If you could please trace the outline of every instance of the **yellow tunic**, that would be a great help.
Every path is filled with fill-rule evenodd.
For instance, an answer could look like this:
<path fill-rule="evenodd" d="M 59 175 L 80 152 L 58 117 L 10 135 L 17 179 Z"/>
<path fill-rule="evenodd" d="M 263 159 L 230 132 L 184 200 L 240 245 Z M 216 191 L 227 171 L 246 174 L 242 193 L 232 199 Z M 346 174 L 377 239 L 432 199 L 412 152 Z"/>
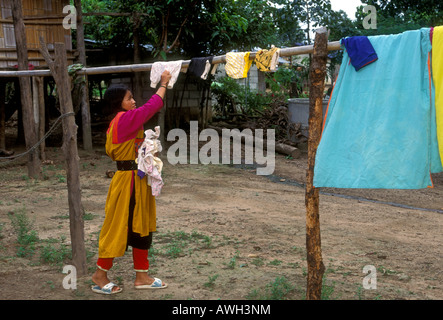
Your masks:
<path fill-rule="evenodd" d="M 440 157 L 443 163 L 443 26 L 439 26 L 434 28 L 433 34 L 432 49 L 432 68 L 433 78 L 435 89 L 435 105 L 436 111 L 437 133 L 438 140 L 439 146 Z"/>
<path fill-rule="evenodd" d="M 117 170 L 112 179 L 108 192 L 105 209 L 105 220 L 100 233 L 99 242 L 99 258 L 112 258 L 124 255 L 126 249 L 128 232 L 129 205 L 131 194 L 131 189 L 135 194 L 136 201 L 133 215 L 133 232 L 138 233 L 143 237 L 156 230 L 156 207 L 155 198 L 152 194 L 151 188 L 147 183 L 147 176 L 141 179 L 137 174 L 137 170 L 123 171 Z M 140 128 L 134 138 L 118 143 L 117 134 L 117 130 L 128 129 L 128 124 L 125 129 L 118 125 L 118 119 L 126 112 L 120 112 L 111 123 L 107 133 L 106 150 L 111 159 L 115 161 L 128 160 L 135 160 L 137 152 L 137 145 L 143 141 L 144 135 L 143 126 L 135 128 Z M 163 105 L 161 99 L 159 97 L 154 99 L 156 103 L 152 108 L 152 102 L 150 111 L 146 121 Z M 146 116 L 139 111 L 138 115 L 133 117 L 135 119 L 140 117 L 140 114 Z M 146 122 L 144 118 L 142 122 Z"/>

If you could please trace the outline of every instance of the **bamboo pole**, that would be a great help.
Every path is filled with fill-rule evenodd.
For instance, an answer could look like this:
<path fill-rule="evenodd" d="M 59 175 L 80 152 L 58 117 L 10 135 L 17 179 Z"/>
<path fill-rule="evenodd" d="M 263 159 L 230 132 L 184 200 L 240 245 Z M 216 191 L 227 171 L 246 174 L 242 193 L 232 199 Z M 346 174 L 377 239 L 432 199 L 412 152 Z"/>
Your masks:
<path fill-rule="evenodd" d="M 137 64 L 125 65 L 84 68 L 77 71 L 77 74 L 82 75 L 111 74 L 109 73 L 120 73 L 143 72 L 150 71 L 152 67 L 152 63 L 148 63 L 144 64 Z M 0 71 L 0 77 L 15 77 L 38 76 L 51 76 L 50 70 L 30 70 L 28 71 Z M 285 57 L 296 55 L 313 53 L 314 49 L 313 45 L 287 48 L 280 49 L 280 56 Z M 328 43 L 327 51 L 331 51 L 340 50 L 340 41 L 336 41 Z M 213 57 L 212 64 L 226 63 L 226 55 L 222 55 Z M 185 69 L 189 66 L 191 60 L 184 60 L 181 67 Z M 255 59 L 256 52 L 251 52 L 250 59 Z"/>
<path fill-rule="evenodd" d="M 306 208 L 306 242 L 308 271 L 306 300 L 321 300 L 322 281 L 325 268 L 322 259 L 319 211 L 319 190 L 313 186 L 315 159 L 318 145 L 320 141 L 322 126 L 322 119 L 323 99 L 325 83 L 327 56 L 327 44 L 328 32 L 326 28 L 321 28 L 316 31 L 312 63 L 310 67 L 309 77 L 310 85 L 309 127 L 308 148 L 308 163 L 305 198 Z"/>

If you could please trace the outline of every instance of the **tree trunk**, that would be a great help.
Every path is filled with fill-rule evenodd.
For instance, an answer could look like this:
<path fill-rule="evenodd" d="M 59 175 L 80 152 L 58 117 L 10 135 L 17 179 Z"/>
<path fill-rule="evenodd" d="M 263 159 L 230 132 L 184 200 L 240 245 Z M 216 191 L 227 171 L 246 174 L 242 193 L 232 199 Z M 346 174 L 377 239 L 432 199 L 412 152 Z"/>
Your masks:
<path fill-rule="evenodd" d="M 62 149 L 64 153 L 66 164 L 68 195 L 70 222 L 70 228 L 72 252 L 72 261 L 79 275 L 85 275 L 87 272 L 86 259 L 86 254 L 84 242 L 84 225 L 83 216 L 84 212 L 81 201 L 80 177 L 79 172 L 79 159 L 77 145 L 77 126 L 75 123 L 71 93 L 71 89 L 70 78 L 67 71 L 67 57 L 64 43 L 55 43 L 55 60 L 52 60 L 42 38 L 40 38 L 42 48 L 41 52 L 45 59 L 52 73 L 57 86 L 57 92 L 59 96 L 60 105 L 62 114 L 73 113 L 73 115 L 63 119 L 63 144 Z"/>
<path fill-rule="evenodd" d="M 307 257 L 308 273 L 306 298 L 309 300 L 321 300 L 322 281 L 325 268 L 322 259 L 319 211 L 319 190 L 313 186 L 315 159 L 317 148 L 320 141 L 322 126 L 322 114 L 324 83 L 326 74 L 327 50 L 328 33 L 326 28 L 321 28 L 316 31 L 313 58 L 310 68 L 310 98 L 309 121 L 308 156 L 308 163 L 305 200 L 306 204 L 306 237 Z"/>
<path fill-rule="evenodd" d="M 92 141 L 91 124 L 90 107 L 89 100 L 88 83 L 88 79 L 87 75 L 83 75 L 85 80 L 81 82 L 81 105 L 82 123 L 82 127 L 83 149 L 89 151 L 93 149 Z M 77 16 L 77 49 L 79 53 L 79 59 L 80 63 L 86 67 L 86 57 L 84 41 L 84 32 L 82 14 L 81 0 L 75 0 L 74 3 L 76 8 Z"/>
<path fill-rule="evenodd" d="M 29 77 L 20 77 L 19 79 L 24 131 L 26 148 L 28 150 L 32 148 L 37 142 L 37 135 L 36 124 L 33 111 L 31 85 L 31 81 Z M 18 66 L 18 70 L 28 70 L 28 57 L 25 27 L 23 19 L 23 14 L 22 1 L 10 1 L 12 6 L 12 11 L 17 53 Z M 41 174 L 41 164 L 38 147 L 29 153 L 27 167 L 28 165 L 28 176 L 31 178 L 39 178 Z"/>

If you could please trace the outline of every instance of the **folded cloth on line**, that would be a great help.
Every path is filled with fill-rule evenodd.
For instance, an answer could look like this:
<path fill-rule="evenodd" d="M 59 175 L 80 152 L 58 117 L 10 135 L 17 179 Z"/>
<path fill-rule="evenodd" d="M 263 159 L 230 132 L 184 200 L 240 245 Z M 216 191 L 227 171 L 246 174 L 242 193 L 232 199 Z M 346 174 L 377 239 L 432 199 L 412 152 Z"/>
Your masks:
<path fill-rule="evenodd" d="M 341 40 L 341 44 L 345 46 L 347 52 L 351 63 L 357 71 L 369 64 L 377 60 L 378 58 L 377 54 L 372 45 L 369 39 L 365 36 L 357 36 L 345 38 Z"/>
<path fill-rule="evenodd" d="M 202 57 L 192 58 L 189 65 L 188 70 L 189 73 L 196 77 L 201 79 L 206 80 L 210 72 L 213 76 L 215 74 L 217 67 L 217 65 L 212 66 L 212 64 L 213 57 L 211 56 L 209 57 Z"/>
<path fill-rule="evenodd" d="M 172 89 L 178 77 L 181 70 L 183 60 L 177 60 L 179 61 L 163 62 L 157 62 L 153 63 L 150 74 L 151 86 L 154 89 L 161 80 L 161 74 L 166 70 L 171 73 L 171 78 L 168 84 L 168 89 Z"/>
<path fill-rule="evenodd" d="M 252 64 L 252 60 L 249 60 L 250 52 L 230 52 L 226 54 L 226 67 L 225 65 L 226 74 L 230 77 L 236 79 L 246 78 L 249 70 Z"/>
<path fill-rule="evenodd" d="M 358 72 L 349 65 L 349 55 L 345 51 L 338 77 L 329 103 L 321 140 L 317 150 L 314 172 L 314 187 L 356 188 L 409 189 L 425 188 L 432 185 L 431 173 L 439 172 L 443 170 L 438 151 L 434 103 L 432 96 L 428 61 L 431 48 L 428 27 L 414 31 L 408 31 L 401 34 L 369 37 L 379 57 L 377 63 L 369 65 Z"/>
<path fill-rule="evenodd" d="M 156 126 L 154 131 L 150 129 L 145 131 L 145 138 L 142 144 L 138 150 L 138 156 L 137 160 L 138 170 L 137 174 L 141 179 L 146 175 L 148 176 L 147 182 L 151 187 L 153 197 L 154 196 L 159 196 L 162 188 L 164 184 L 161 175 L 163 164 L 162 160 L 154 154 L 162 151 L 162 147 L 160 142 L 158 139 L 160 135 L 160 127 Z"/>
<path fill-rule="evenodd" d="M 441 159 L 443 159 L 443 26 L 439 26 L 434 28 L 433 32 L 432 45 L 432 65 L 433 81 L 435 88 L 434 93 L 435 91 L 436 122 L 437 124 L 437 134 L 439 146 L 439 151 Z"/>
<path fill-rule="evenodd" d="M 260 71 L 267 72 L 273 72 L 275 71 L 278 64 L 280 49 L 276 48 L 277 47 L 273 47 L 269 50 L 263 49 L 258 51 L 256 54 L 255 61 L 257 67 Z"/>

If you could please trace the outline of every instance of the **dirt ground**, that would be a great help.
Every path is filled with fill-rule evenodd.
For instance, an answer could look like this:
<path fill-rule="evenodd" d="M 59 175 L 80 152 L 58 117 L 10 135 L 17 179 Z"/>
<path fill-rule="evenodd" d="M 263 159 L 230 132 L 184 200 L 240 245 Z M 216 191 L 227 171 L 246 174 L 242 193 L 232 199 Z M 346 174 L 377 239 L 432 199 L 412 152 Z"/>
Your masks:
<path fill-rule="evenodd" d="M 89 274 L 77 278 L 77 289 L 63 289 L 63 267 L 71 262 L 64 255 L 70 246 L 68 207 L 63 155 L 60 148 L 46 148 L 48 163 L 43 165 L 43 180 L 28 180 L 25 160 L 6 165 L 0 164 L 0 299 L 13 300 L 92 300 L 220 300 L 279 299 L 304 300 L 306 290 L 305 205 L 303 184 L 305 179 L 307 159 L 305 152 L 298 160 L 277 154 L 275 173 L 271 176 L 257 176 L 255 167 L 230 165 L 171 165 L 166 160 L 163 175 L 165 185 L 157 201 L 157 230 L 150 253 L 151 274 L 168 283 L 168 288 L 162 290 L 140 291 L 133 288 L 134 276 L 131 251 L 116 260 L 109 278 L 123 287 L 123 292 L 112 296 L 99 295 L 91 291 L 91 276 L 95 268 L 98 235 L 104 219 L 104 207 L 110 179 L 105 174 L 106 170 L 114 169 L 114 163 L 105 155 L 104 148 L 98 145 L 91 154 L 80 150 L 82 202 L 85 212 L 85 244 L 87 249 Z M 431 300 L 443 298 L 443 266 L 442 259 L 443 237 L 443 174 L 433 175 L 434 189 L 413 190 L 353 190 L 321 189 L 320 210 L 323 260 L 326 268 L 323 290 L 323 299 L 368 300 Z M 39 238 L 30 245 L 19 244 L 17 227 L 13 226 L 14 217 L 27 217 L 30 223 L 25 231 Z M 375 267 L 376 289 L 365 289 L 363 268 L 368 265 Z"/>

